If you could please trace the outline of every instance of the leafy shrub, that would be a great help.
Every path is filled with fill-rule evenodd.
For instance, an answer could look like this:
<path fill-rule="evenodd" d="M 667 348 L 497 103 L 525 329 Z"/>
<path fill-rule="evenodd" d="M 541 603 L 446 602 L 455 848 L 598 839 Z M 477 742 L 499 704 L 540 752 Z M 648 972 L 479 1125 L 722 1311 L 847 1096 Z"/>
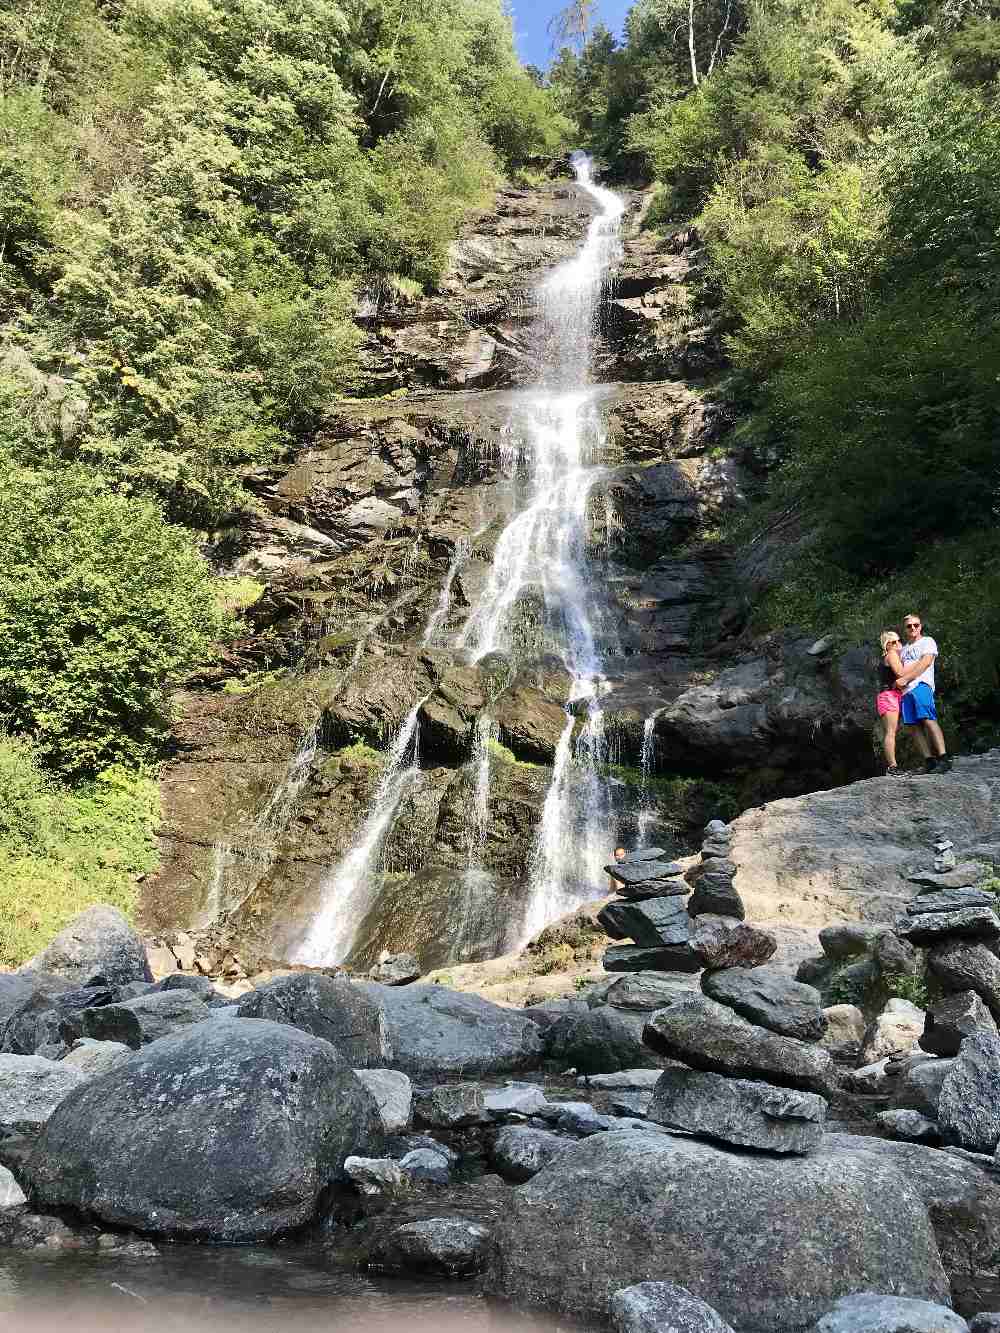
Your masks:
<path fill-rule="evenodd" d="M 31 736 L 45 762 L 70 774 L 93 774 L 116 762 L 136 763 L 154 757 L 167 729 L 166 688 L 170 679 L 199 661 L 227 622 L 217 604 L 210 572 L 185 532 L 166 523 L 153 503 L 129 501 L 105 492 L 79 468 L 40 474 L 0 469 L 0 544 L 5 556 L 0 572 L 0 723 L 10 731 Z"/>

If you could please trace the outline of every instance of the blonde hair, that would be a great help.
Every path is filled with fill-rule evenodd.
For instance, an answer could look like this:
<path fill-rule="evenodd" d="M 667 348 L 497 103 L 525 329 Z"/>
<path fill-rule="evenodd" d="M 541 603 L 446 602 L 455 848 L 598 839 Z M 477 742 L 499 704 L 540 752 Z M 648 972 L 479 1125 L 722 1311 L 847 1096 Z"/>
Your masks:
<path fill-rule="evenodd" d="M 902 643 L 898 632 L 891 630 L 883 630 L 880 635 L 880 640 L 883 656 L 887 651 L 887 645 L 891 642 L 895 642 Z"/>

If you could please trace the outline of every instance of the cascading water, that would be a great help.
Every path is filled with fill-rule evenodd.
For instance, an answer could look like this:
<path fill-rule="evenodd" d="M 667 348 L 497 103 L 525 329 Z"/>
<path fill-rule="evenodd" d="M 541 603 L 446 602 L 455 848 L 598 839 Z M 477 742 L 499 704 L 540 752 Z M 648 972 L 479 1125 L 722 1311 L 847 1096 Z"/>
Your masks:
<path fill-rule="evenodd" d="M 651 798 L 650 787 L 653 765 L 656 757 L 655 750 L 655 723 L 659 709 L 644 720 L 640 760 L 642 803 L 637 822 L 638 826 L 637 830 L 639 846 L 644 846 L 647 840 L 649 826 L 655 817 L 649 803 Z"/>
<path fill-rule="evenodd" d="M 320 906 L 305 936 L 292 956 L 292 961 L 327 967 L 342 962 L 349 954 L 358 927 L 377 895 L 378 889 L 375 873 L 377 862 L 403 797 L 419 771 L 419 742 L 418 713 L 429 695 L 425 695 L 408 713 L 391 747 L 384 772 L 374 795 L 369 814 L 352 848 L 320 886 Z"/>

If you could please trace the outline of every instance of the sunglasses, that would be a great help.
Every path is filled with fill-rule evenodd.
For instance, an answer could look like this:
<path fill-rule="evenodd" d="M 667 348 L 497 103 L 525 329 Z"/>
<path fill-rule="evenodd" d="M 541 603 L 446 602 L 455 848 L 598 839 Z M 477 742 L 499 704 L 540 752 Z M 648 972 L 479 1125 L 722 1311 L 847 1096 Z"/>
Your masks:
<path fill-rule="evenodd" d="M 921 628 L 921 622 L 905 622 L 904 627 L 908 629 L 913 628 Z"/>

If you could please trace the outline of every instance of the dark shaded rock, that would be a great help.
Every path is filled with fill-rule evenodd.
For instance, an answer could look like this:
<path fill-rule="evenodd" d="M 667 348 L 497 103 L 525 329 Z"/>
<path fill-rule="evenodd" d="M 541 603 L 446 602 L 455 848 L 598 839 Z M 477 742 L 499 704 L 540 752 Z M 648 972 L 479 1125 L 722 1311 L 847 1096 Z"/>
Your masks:
<path fill-rule="evenodd" d="M 611 1323 L 618 1333 L 733 1333 L 731 1327 L 712 1309 L 683 1288 L 667 1282 L 642 1282 L 615 1292 L 611 1298 L 610 1307 Z"/>
<path fill-rule="evenodd" d="M 702 975 L 702 989 L 710 998 L 728 1006 L 751 1022 L 779 1034 L 805 1041 L 816 1041 L 824 1034 L 827 1024 L 818 991 L 774 969 L 763 967 L 732 967 Z"/>
<path fill-rule="evenodd" d="M 404 1135 L 395 1135 L 386 1140 L 385 1153 L 397 1160 L 405 1160 L 407 1156 L 416 1151 L 428 1151 L 443 1157 L 450 1168 L 459 1163 L 459 1154 L 446 1144 L 427 1134 L 411 1133 Z"/>
<path fill-rule="evenodd" d="M 491 714 L 499 725 L 502 741 L 520 758 L 533 762 L 551 764 L 567 721 L 566 709 L 537 688 L 520 680 L 503 692 L 492 705 Z"/>
<path fill-rule="evenodd" d="M 922 1049 L 936 1056 L 957 1056 L 963 1039 L 979 1030 L 996 1036 L 997 1031 L 996 1024 L 988 1008 L 973 990 L 951 995 L 933 1004 L 926 1012 L 924 1030 L 918 1042 Z"/>
<path fill-rule="evenodd" d="M 434 1278 L 454 1278 L 470 1276 L 481 1271 L 486 1265 L 489 1250 L 490 1232 L 485 1226 L 461 1217 L 442 1217 L 404 1224 L 379 1239 L 369 1252 L 367 1258 L 368 1266 L 380 1271 Z"/>
<path fill-rule="evenodd" d="M 651 1015 L 643 1031 L 644 1040 L 651 1049 L 693 1067 L 738 1078 L 755 1078 L 785 1086 L 823 1093 L 828 1085 L 832 1070 L 831 1056 L 825 1049 L 756 1027 L 731 1009 L 704 996 L 691 996 Z"/>
<path fill-rule="evenodd" d="M 269 1239 L 313 1219 L 327 1187 L 340 1178 L 347 1155 L 376 1156 L 383 1139 L 375 1102 L 330 1043 L 295 1028 L 262 1020 L 234 1020 L 198 1025 L 149 1045 L 100 1079 L 86 1082 L 61 1103 L 43 1130 L 25 1170 L 33 1198 L 42 1206 L 76 1209 L 113 1225 L 162 1234 L 228 1241 Z"/>
<path fill-rule="evenodd" d="M 169 975 L 155 985 L 152 989 L 156 992 L 187 991 L 195 995 L 207 1004 L 210 1001 L 219 999 L 226 1000 L 215 989 L 209 978 L 191 973 L 176 972 Z"/>
<path fill-rule="evenodd" d="M 927 1215 L 919 1197 L 894 1169 L 867 1157 L 854 1161 L 848 1156 L 784 1159 L 724 1151 L 691 1139 L 635 1131 L 593 1135 L 560 1157 L 512 1195 L 498 1225 L 492 1285 L 500 1294 L 593 1318 L 605 1317 L 615 1291 L 656 1272 L 665 1273 L 746 1333 L 780 1333 L 807 1327 L 842 1295 L 859 1289 L 892 1287 L 897 1293 L 934 1300 L 947 1299 L 948 1289 Z"/>
<path fill-rule="evenodd" d="M 421 972 L 419 962 L 413 954 L 408 953 L 392 954 L 384 951 L 370 974 L 371 980 L 387 985 L 394 986 L 410 984 L 420 978 Z"/>
<path fill-rule="evenodd" d="M 646 898 L 640 902 L 613 902 L 606 905 L 597 915 L 597 921 L 612 939 L 631 939 L 638 945 L 653 947 L 676 945 L 688 942 L 690 922 L 687 912 L 685 900 L 679 896 Z"/>
<path fill-rule="evenodd" d="M 490 1149 L 490 1160 L 501 1176 L 514 1183 L 522 1183 L 528 1180 L 555 1158 L 572 1145 L 572 1141 L 549 1131 L 525 1126 L 511 1126 L 500 1129 Z"/>
<path fill-rule="evenodd" d="M 413 1191 L 414 1181 L 403 1169 L 401 1164 L 390 1158 L 370 1158 L 358 1156 L 348 1156 L 344 1163 L 344 1174 L 357 1191 L 360 1197 L 362 1212 L 367 1216 L 373 1216 L 385 1211 L 391 1204 L 407 1198 Z"/>
<path fill-rule="evenodd" d="M 58 1105 L 84 1081 L 85 1076 L 73 1067 L 35 1055 L 26 1056 L 6 1054 L 0 1056 L 0 1137 L 12 1134 L 34 1137 L 38 1135 Z"/>
<path fill-rule="evenodd" d="M 691 986 L 683 983 L 676 973 L 661 973 L 654 971 L 647 970 L 629 974 L 613 980 L 601 995 L 587 1002 L 592 1008 L 606 1004 L 615 1008 L 639 1012 L 652 1012 L 692 993 Z"/>
<path fill-rule="evenodd" d="M 394 988 L 366 982 L 356 984 L 380 1007 L 386 1018 L 390 1048 L 394 1052 L 390 1064 L 414 1077 L 477 1075 L 512 1071 L 537 1065 L 543 1051 L 541 1029 L 521 1012 L 498 1006 L 476 995 L 452 991 L 442 986 L 416 985 Z"/>
<path fill-rule="evenodd" d="M 486 1111 L 483 1089 L 477 1084 L 473 1083 L 445 1084 L 439 1087 L 414 1089 L 414 1120 L 419 1124 L 436 1129 L 455 1129 L 488 1122 L 490 1118 Z"/>
<path fill-rule="evenodd" d="M 97 905 L 86 910 L 55 936 L 46 948 L 30 962 L 28 968 L 57 975 L 77 986 L 104 984 L 110 986 L 123 985 L 133 981 L 153 982 L 144 947 L 141 940 L 120 911 L 105 905 Z"/>
<path fill-rule="evenodd" d="M 452 1166 L 449 1159 L 440 1152 L 427 1148 L 417 1148 L 404 1155 L 400 1161 L 400 1166 L 413 1180 L 443 1185 L 450 1183 Z"/>
<path fill-rule="evenodd" d="M 309 972 L 278 977 L 242 997 L 237 1012 L 241 1018 L 262 1018 L 292 1026 L 328 1041 L 341 1053 L 353 1068 L 379 1068 L 394 1063 L 386 1017 L 378 1004 L 358 986 L 342 976 L 330 977 L 321 973 Z"/>
<path fill-rule="evenodd" d="M 185 990 L 175 990 L 144 995 L 126 1004 L 115 1004 L 84 1010 L 82 1016 L 83 1035 L 99 1041 L 118 1042 L 136 1050 L 143 1046 L 207 1018 L 209 1013 L 206 1005 L 195 995 Z"/>
<path fill-rule="evenodd" d="M 556 1000 L 537 1005 L 531 1005 L 522 1010 L 523 1015 L 532 1020 L 544 1031 L 559 1019 L 570 1013 L 579 1015 L 589 1007 L 587 1000 Z"/>
<path fill-rule="evenodd" d="M 706 968 L 714 969 L 740 967 L 755 968 L 766 962 L 777 950 L 777 939 L 769 932 L 736 920 L 702 915 L 695 921 L 690 939 L 692 949 Z"/>
<path fill-rule="evenodd" d="M 665 849 L 654 846 L 635 850 L 629 853 L 626 858 L 626 863 L 639 863 L 651 861 L 669 861 L 669 854 Z M 676 872 L 680 870 L 679 865 Z"/>
<path fill-rule="evenodd" d="M 659 878 L 629 885 L 621 884 L 617 885 L 617 891 L 620 897 L 628 901 L 641 901 L 648 898 L 689 896 L 692 888 L 685 878 L 677 877 L 671 878 Z"/>
<path fill-rule="evenodd" d="M 633 1090 L 617 1092 L 609 1098 L 609 1109 L 612 1116 L 640 1119 L 647 1118 L 652 1099 L 652 1090 Z"/>
<path fill-rule="evenodd" d="M 970 1333 L 1000 1333 L 1000 1311 L 996 1312 L 983 1312 L 976 1315 L 969 1321 Z"/>
<path fill-rule="evenodd" d="M 948 889 L 935 892 L 923 893 L 906 905 L 905 912 L 910 917 L 932 913 L 949 913 L 977 907 L 982 907 L 993 910 L 998 906 L 995 895 L 973 888 Z"/>
<path fill-rule="evenodd" d="M 861 1292 L 842 1297 L 830 1312 L 823 1316 L 815 1326 L 815 1333 L 968 1333 L 968 1324 L 946 1306 L 931 1302 L 869 1292 Z"/>
<path fill-rule="evenodd" d="M 745 919 L 745 907 L 739 894 L 731 882 L 723 877 L 714 875 L 705 875 L 699 879 L 688 902 L 688 911 L 692 917 L 708 914 L 734 918 L 741 921 Z"/>
<path fill-rule="evenodd" d="M 34 1054 L 40 1046 L 59 1042 L 59 1016 L 54 1006 L 57 997 L 71 989 L 70 982 L 53 974 L 30 970 L 17 973 L 0 973 L 0 1052 L 21 1055 Z"/>
<path fill-rule="evenodd" d="M 861 1010 L 852 1005 L 842 1004 L 824 1007 L 823 1013 L 828 1023 L 821 1040 L 829 1050 L 837 1050 L 852 1057 L 857 1055 L 865 1035 L 865 1021 Z"/>
<path fill-rule="evenodd" d="M 806 1153 L 816 1146 L 823 1134 L 827 1105 L 824 1098 L 812 1093 L 775 1087 L 763 1082 L 728 1078 L 718 1074 L 676 1067 L 665 1070 L 654 1090 L 648 1113 L 650 1120 L 687 1132 L 737 1145 L 782 1153 Z"/>
<path fill-rule="evenodd" d="M 601 1114 L 588 1102 L 576 1102 L 550 1103 L 551 1107 L 557 1112 L 555 1122 L 558 1128 L 565 1133 L 580 1137 L 586 1137 L 606 1131 L 610 1126 L 610 1118 Z"/>
<path fill-rule="evenodd" d="M 995 1020 L 1000 1021 L 1000 959 L 984 944 L 954 940 L 937 945 L 928 952 L 928 964 L 931 971 L 947 992 L 953 993 L 973 990 L 990 1010 Z"/>
<path fill-rule="evenodd" d="M 940 1142 L 940 1134 L 938 1125 L 917 1111 L 906 1109 L 891 1109 L 879 1113 L 876 1117 L 877 1122 L 890 1138 L 917 1143 L 936 1144 Z"/>
<path fill-rule="evenodd" d="M 874 952 L 874 959 L 883 976 L 888 977 L 907 975 L 914 975 L 918 969 L 918 954 L 913 945 L 902 939 L 893 932 L 887 931 L 876 940 Z"/>
<path fill-rule="evenodd" d="M 670 879 L 680 875 L 682 867 L 677 863 L 652 860 L 627 860 L 621 863 L 613 862 L 604 867 L 605 872 L 617 882 L 627 887 L 641 886 L 649 881 Z"/>
<path fill-rule="evenodd" d="M 937 1119 L 944 1139 L 970 1151 L 992 1155 L 1000 1142 L 1000 1036 L 980 1032 L 964 1039 L 958 1055 L 953 1061 L 943 1081 L 938 1106 Z"/>
<path fill-rule="evenodd" d="M 899 926 L 898 933 L 916 945 L 927 946 L 947 938 L 994 939 L 1000 935 L 1000 920 L 990 908 L 975 906 L 953 911 L 942 910 L 909 917 L 907 924 Z"/>
<path fill-rule="evenodd" d="M 701 962 L 687 944 L 652 948 L 636 945 L 625 945 L 608 948 L 603 956 L 603 967 L 610 972 L 657 971 L 694 973 L 701 969 Z"/>
<path fill-rule="evenodd" d="M 878 939 L 889 930 L 889 927 L 856 922 L 834 923 L 820 930 L 819 935 L 820 944 L 827 957 L 838 961 L 862 954 L 871 954 L 875 949 Z"/>
<path fill-rule="evenodd" d="M 919 1112 L 932 1121 L 937 1121 L 939 1102 L 943 1083 L 954 1062 L 949 1059 L 930 1059 L 912 1062 L 899 1076 L 892 1097 L 892 1109 L 911 1109 Z"/>
<path fill-rule="evenodd" d="M 550 1027 L 546 1034 L 546 1050 L 549 1057 L 559 1061 L 562 1066 L 573 1067 L 583 1074 L 601 1074 L 631 1068 L 649 1059 L 649 1052 L 642 1039 L 643 1019 L 602 1006 L 579 1016 L 570 1015 Z"/>

